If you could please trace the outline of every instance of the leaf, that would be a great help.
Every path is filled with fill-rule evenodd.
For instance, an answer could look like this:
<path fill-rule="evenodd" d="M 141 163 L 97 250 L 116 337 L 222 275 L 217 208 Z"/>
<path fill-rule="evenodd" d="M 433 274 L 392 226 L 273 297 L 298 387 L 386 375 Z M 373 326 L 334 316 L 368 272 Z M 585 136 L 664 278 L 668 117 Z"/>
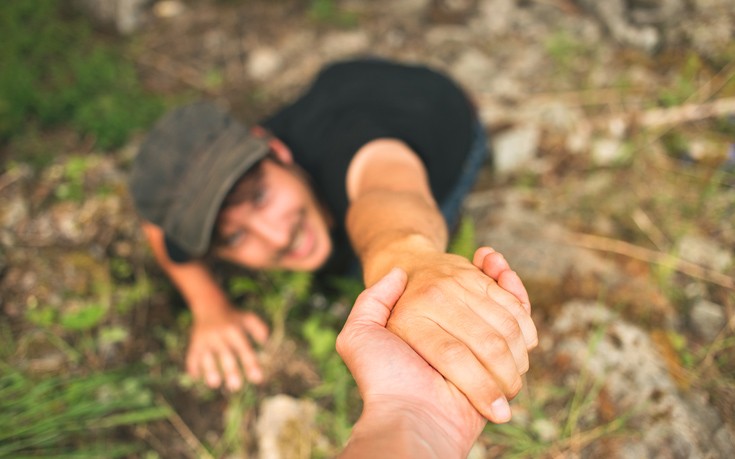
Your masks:
<path fill-rule="evenodd" d="M 81 308 L 64 312 L 60 319 L 60 324 L 68 330 L 81 331 L 90 329 L 98 325 L 105 317 L 107 309 L 104 305 L 96 304 L 85 304 Z"/>

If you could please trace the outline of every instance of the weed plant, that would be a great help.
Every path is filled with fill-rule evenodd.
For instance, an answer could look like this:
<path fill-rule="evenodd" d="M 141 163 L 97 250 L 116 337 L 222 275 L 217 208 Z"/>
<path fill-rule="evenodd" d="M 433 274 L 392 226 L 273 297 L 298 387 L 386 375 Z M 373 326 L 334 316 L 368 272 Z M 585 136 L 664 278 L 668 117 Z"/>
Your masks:
<path fill-rule="evenodd" d="M 17 459 L 21 458 L 42 457 L 68 458 L 105 457 L 109 458 L 126 457 L 141 448 L 139 444 L 123 442 L 115 429 L 119 427 L 138 425 L 168 417 L 168 408 L 156 406 L 144 379 L 130 376 L 129 372 L 104 372 L 72 377 L 54 376 L 36 380 L 4 364 L 0 364 L 0 457 Z"/>
<path fill-rule="evenodd" d="M 104 149 L 118 147 L 124 143 L 132 131 L 146 126 L 161 113 L 163 107 L 160 99 L 145 92 L 139 83 L 133 64 L 120 57 L 121 51 L 94 38 L 88 23 L 65 13 L 61 0 L 38 0 L 33 2 L 23 1 L 0 2 L 0 28 L 3 32 L 3 44 L 0 48 L 0 121 L 0 144 L 22 135 L 28 125 L 36 123 L 43 129 L 62 125 L 72 127 L 81 134 L 92 136 L 97 147 Z"/>

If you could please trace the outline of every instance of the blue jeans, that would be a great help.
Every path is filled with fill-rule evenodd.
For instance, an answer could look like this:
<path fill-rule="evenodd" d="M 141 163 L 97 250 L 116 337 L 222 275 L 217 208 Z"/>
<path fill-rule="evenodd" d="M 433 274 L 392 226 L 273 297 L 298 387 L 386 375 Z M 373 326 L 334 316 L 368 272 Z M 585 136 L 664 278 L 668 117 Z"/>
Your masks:
<path fill-rule="evenodd" d="M 459 218 L 462 208 L 463 201 L 472 188 L 477 178 L 478 173 L 489 156 L 488 140 L 483 127 L 479 121 L 475 124 L 475 131 L 473 141 L 468 155 L 465 161 L 460 177 L 451 192 L 439 203 L 441 212 L 450 231 L 454 230 L 459 222 Z"/>

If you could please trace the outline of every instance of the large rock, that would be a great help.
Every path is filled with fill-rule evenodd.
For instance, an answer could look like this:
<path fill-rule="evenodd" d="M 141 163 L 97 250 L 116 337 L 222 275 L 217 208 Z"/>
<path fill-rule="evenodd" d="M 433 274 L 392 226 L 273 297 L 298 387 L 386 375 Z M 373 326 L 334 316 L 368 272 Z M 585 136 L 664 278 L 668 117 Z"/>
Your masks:
<path fill-rule="evenodd" d="M 102 26 L 109 27 L 122 34 L 130 34 L 141 28 L 145 21 L 146 9 L 151 0 L 74 0 L 74 4 L 88 15 L 93 22 Z"/>
<path fill-rule="evenodd" d="M 730 428 L 725 425 L 714 407 L 708 404 L 706 395 L 698 390 L 684 387 L 667 358 L 661 354 L 655 340 L 643 329 L 622 319 L 602 304 L 591 302 L 569 302 L 563 307 L 553 326 L 556 353 L 564 360 L 572 362 L 572 366 L 581 374 L 588 374 L 595 380 L 604 381 L 603 387 L 614 406 L 613 411 L 629 418 L 626 422 L 636 433 L 618 441 L 610 440 L 598 457 L 619 458 L 656 457 L 731 457 L 735 449 L 735 436 Z"/>
<path fill-rule="evenodd" d="M 256 429 L 258 435 L 259 459 L 307 459 L 311 457 L 311 451 L 315 435 L 315 421 L 317 409 L 316 403 L 312 400 L 299 400 L 286 395 L 276 395 L 262 401 Z"/>

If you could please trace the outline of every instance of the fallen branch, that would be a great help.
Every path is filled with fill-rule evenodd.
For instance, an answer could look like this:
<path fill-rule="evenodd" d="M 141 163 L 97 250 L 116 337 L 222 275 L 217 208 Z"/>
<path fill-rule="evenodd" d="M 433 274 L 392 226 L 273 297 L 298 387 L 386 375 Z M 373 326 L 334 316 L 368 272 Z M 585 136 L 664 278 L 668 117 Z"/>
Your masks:
<path fill-rule="evenodd" d="M 674 107 L 648 110 L 635 117 L 635 124 L 643 127 L 654 128 L 681 124 L 689 122 L 735 114 L 735 98 L 722 98 L 710 102 L 698 104 L 687 104 Z"/>
<path fill-rule="evenodd" d="M 687 261 L 671 255 L 631 244 L 627 242 L 606 237 L 582 233 L 570 233 L 564 242 L 570 245 L 622 255 L 631 258 L 668 267 L 691 277 L 721 286 L 735 291 L 735 279 L 724 274 Z"/>
<path fill-rule="evenodd" d="M 172 425 L 192 451 L 191 457 L 198 459 L 204 458 L 207 459 L 214 459 L 214 458 L 199 440 L 180 416 L 164 397 L 159 395 L 157 398 L 159 403 L 169 409 L 171 413 L 169 420 Z"/>

